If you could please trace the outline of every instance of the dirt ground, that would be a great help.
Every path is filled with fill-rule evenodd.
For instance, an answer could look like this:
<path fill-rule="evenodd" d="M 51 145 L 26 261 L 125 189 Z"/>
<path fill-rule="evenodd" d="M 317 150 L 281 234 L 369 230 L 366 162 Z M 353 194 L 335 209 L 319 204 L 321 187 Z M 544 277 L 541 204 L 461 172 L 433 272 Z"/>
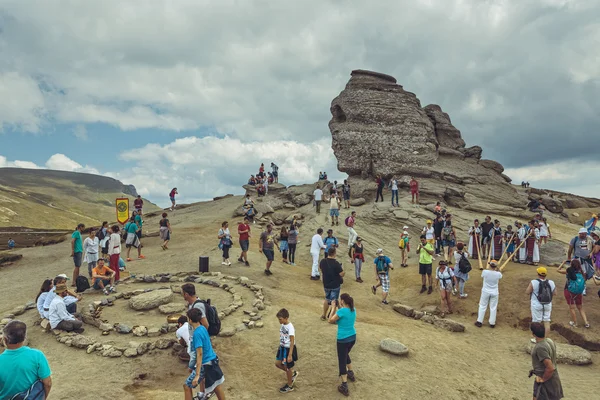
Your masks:
<path fill-rule="evenodd" d="M 351 397 L 363 399 L 530 399 L 533 381 L 527 378 L 532 358 L 521 350 L 531 336 L 520 327 L 529 315 L 529 301 L 524 292 L 530 279 L 535 279 L 534 267 L 510 264 L 501 283 L 497 329 L 473 327 L 482 282 L 476 267 L 467 284 L 468 299 L 455 301 L 456 311 L 452 318 L 467 325 L 466 333 L 452 333 L 402 316 L 380 302 L 368 289 L 375 275 L 368 268 L 363 271 L 364 284 L 355 283 L 348 259 L 341 255 L 347 274 L 342 291 L 350 293 L 355 299 L 357 311 L 357 343 L 351 354 L 358 381 L 350 384 Z M 280 397 L 278 390 L 285 382 L 283 373 L 273 366 L 279 337 L 279 327 L 275 314 L 280 307 L 288 308 L 295 326 L 300 359 L 297 364 L 299 374 L 295 391 L 285 397 L 300 399 L 343 398 L 337 391 L 336 327 L 320 321 L 323 292 L 322 283 L 309 280 L 311 262 L 308 246 L 315 228 L 323 223 L 323 215 L 316 218 L 308 205 L 300 211 L 308 217 L 301 231 L 296 266 L 284 265 L 277 257 L 271 278 L 263 274 L 264 258 L 258 251 L 259 224 L 254 225 L 250 253 L 250 269 L 234 262 L 240 252 L 237 244 L 232 250 L 232 267 L 223 267 L 217 247 L 217 232 L 223 220 L 230 220 L 234 232 L 236 225 L 230 216 L 242 199 L 234 197 L 198 205 L 168 214 L 174 230 L 169 251 L 161 251 L 159 237 L 144 239 L 146 260 L 130 263 L 129 270 L 138 274 L 197 270 L 199 255 L 211 256 L 211 270 L 238 276 L 246 276 L 262 285 L 270 305 L 264 313 L 265 328 L 241 332 L 230 338 L 215 338 L 214 343 L 225 374 L 225 390 L 229 399 L 270 399 Z M 134 359 L 109 359 L 65 346 L 33 325 L 37 314 L 32 310 L 20 317 L 29 325 L 30 346 L 41 349 L 49 359 L 53 374 L 52 398 L 161 400 L 182 398 L 182 386 L 188 370 L 170 351 L 156 351 Z M 69 242 L 56 245 L 24 249 L 22 260 L 0 271 L 0 316 L 34 298 L 44 278 L 72 271 Z M 397 268 L 391 272 L 391 301 L 419 307 L 439 304 L 439 293 L 419 295 L 420 284 L 415 255 L 411 254 L 408 268 Z M 593 353 L 594 364 L 582 367 L 558 365 L 567 399 L 592 398 L 597 391 L 592 384 L 600 374 L 600 354 Z M 397 245 L 401 224 L 377 223 L 358 219 L 356 230 L 364 239 L 368 256 L 380 245 L 387 250 L 395 264 L 399 264 Z M 591 289 L 584 301 L 592 328 L 585 336 L 600 341 L 600 300 Z M 398 340 L 411 350 L 407 358 L 396 358 L 380 351 L 378 347 L 380 340 L 388 337 Z M 118 304 L 106 310 L 106 315 L 134 325 L 147 320 Z M 568 312 L 560 292 L 554 303 L 553 317 L 556 323 L 568 324 Z M 561 291 L 565 278 L 551 269 L 550 277 Z M 569 236 L 573 227 L 557 223 L 557 236 Z M 348 237 L 341 221 L 335 232 L 343 246 Z M 144 226 L 150 231 L 157 229 L 158 218 L 149 218 Z M 239 311 L 224 321 L 224 325 L 239 324 Z M 201 297 L 215 295 L 212 289 L 201 286 Z M 147 312 L 150 324 L 161 319 L 152 312 Z M 567 340 L 553 331 L 550 336 L 559 343 Z M 87 295 L 83 304 L 101 297 Z M 417 232 L 411 224 L 412 244 Z M 373 204 L 358 208 L 359 215 Z"/>

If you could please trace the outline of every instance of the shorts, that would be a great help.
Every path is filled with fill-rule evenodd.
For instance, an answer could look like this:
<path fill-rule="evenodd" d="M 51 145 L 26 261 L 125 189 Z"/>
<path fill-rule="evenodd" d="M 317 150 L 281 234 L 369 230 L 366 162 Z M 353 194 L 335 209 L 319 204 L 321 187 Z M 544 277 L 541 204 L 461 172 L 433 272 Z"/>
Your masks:
<path fill-rule="evenodd" d="M 564 296 L 566 300 L 568 305 L 582 305 L 582 302 L 583 298 L 582 294 L 574 294 L 570 292 L 565 287 L 564 292 Z"/>
<path fill-rule="evenodd" d="M 432 264 L 423 264 L 419 263 L 419 274 L 422 275 L 431 275 L 432 273 Z"/>
<path fill-rule="evenodd" d="M 339 209 L 330 209 L 330 211 L 329 212 L 331 217 L 339 217 Z"/>
<path fill-rule="evenodd" d="M 411 194 L 417 194 L 419 193 L 418 189 L 414 190 L 416 189 L 411 189 Z"/>
<path fill-rule="evenodd" d="M 170 197 L 171 202 L 175 202 L 175 197 Z"/>
<path fill-rule="evenodd" d="M 435 239 L 427 239 L 426 242 L 432 244 L 432 246 L 435 246 Z"/>
<path fill-rule="evenodd" d="M 331 304 L 333 300 L 338 300 L 340 294 L 341 288 L 339 287 L 334 289 L 329 289 L 325 288 L 324 290 L 325 294 L 325 299 L 327 300 L 328 304 Z"/>
<path fill-rule="evenodd" d="M 249 240 L 241 240 L 239 241 L 240 247 L 242 252 L 244 252 L 248 251 L 249 247 Z"/>
<path fill-rule="evenodd" d="M 82 264 L 83 253 L 81 252 L 75 252 L 73 258 L 73 260 L 75 268 L 80 268 Z"/>
<path fill-rule="evenodd" d="M 142 231 L 140 228 L 140 230 L 136 232 L 136 237 L 137 235 L 138 239 L 141 239 L 142 237 Z"/>
<path fill-rule="evenodd" d="M 350 193 L 348 192 L 343 192 L 343 200 L 348 201 L 346 200 L 350 200 Z"/>
<path fill-rule="evenodd" d="M 110 279 L 106 279 L 96 278 L 94 281 L 93 288 L 97 290 L 100 290 L 101 288 L 99 284 L 100 280 L 102 282 L 104 287 L 108 286 L 110 283 Z"/>
<path fill-rule="evenodd" d="M 385 274 L 379 274 L 378 276 L 382 287 L 382 291 L 385 293 L 389 293 L 390 282 L 389 275 Z"/>
<path fill-rule="evenodd" d="M 445 247 L 455 247 L 456 245 L 456 241 L 454 240 L 448 240 L 444 239 L 442 242 L 442 245 Z"/>
<path fill-rule="evenodd" d="M 276 356 L 276 360 L 278 361 L 282 361 L 282 364 L 288 368 L 289 369 L 294 367 L 295 363 L 298 359 L 296 346 L 294 346 L 292 353 L 292 362 L 287 363 L 289 362 L 286 361 L 289 354 L 290 349 L 282 346 L 280 346 L 277 352 Z"/>
<path fill-rule="evenodd" d="M 272 173 L 273 177 L 278 177 L 278 173 L 279 172 L 275 171 Z"/>
<path fill-rule="evenodd" d="M 274 250 L 270 249 L 263 249 L 263 253 L 267 259 L 267 261 L 273 261 L 274 259 Z"/>
<path fill-rule="evenodd" d="M 194 368 L 193 370 L 186 380 L 185 384 L 190 388 L 194 388 L 198 386 L 193 386 L 192 383 L 194 379 L 196 376 L 196 371 Z M 201 370 L 199 382 L 201 382 L 205 371 L 205 367 L 204 364 L 201 368 Z"/>
<path fill-rule="evenodd" d="M 531 310 L 532 322 L 550 322 L 551 318 L 552 304 L 547 304 L 542 307 L 537 307 L 531 306 Z"/>

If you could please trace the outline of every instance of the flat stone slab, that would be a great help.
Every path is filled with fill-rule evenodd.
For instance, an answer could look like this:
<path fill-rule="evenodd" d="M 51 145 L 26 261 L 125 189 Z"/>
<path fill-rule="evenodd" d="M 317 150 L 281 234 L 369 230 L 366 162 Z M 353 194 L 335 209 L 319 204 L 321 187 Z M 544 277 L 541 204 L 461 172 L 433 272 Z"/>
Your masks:
<path fill-rule="evenodd" d="M 592 364 L 592 358 L 590 352 L 580 347 L 572 345 L 555 343 L 557 351 L 557 363 L 561 364 L 580 365 L 588 365 Z M 531 354 L 535 344 L 529 342 L 525 347 L 524 345 L 524 350 L 527 354 Z"/>
<path fill-rule="evenodd" d="M 414 308 L 413 308 L 409 306 L 397 303 L 393 305 L 393 309 L 397 312 L 405 316 L 413 318 L 412 317 L 414 316 L 415 312 Z"/>
<path fill-rule="evenodd" d="M 168 304 L 164 304 L 158 307 L 158 308 L 161 313 L 169 315 L 169 314 L 182 313 L 186 308 L 185 304 L 181 303 L 170 303 Z"/>
<path fill-rule="evenodd" d="M 161 305 L 166 304 L 171 302 L 173 297 L 173 292 L 169 289 L 161 289 L 139 294 L 131 298 L 129 304 L 132 309 L 140 311 L 154 309 Z"/>
<path fill-rule="evenodd" d="M 380 350 L 394 355 L 400 356 L 404 356 L 408 355 L 409 350 L 406 346 L 399 342 L 389 338 L 387 338 L 380 341 Z"/>

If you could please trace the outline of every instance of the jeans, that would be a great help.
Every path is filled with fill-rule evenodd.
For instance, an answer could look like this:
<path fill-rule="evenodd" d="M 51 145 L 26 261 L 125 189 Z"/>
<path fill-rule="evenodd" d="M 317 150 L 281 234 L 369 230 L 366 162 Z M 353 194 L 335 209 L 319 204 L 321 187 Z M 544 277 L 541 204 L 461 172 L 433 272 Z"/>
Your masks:
<path fill-rule="evenodd" d="M 460 294 L 462 295 L 464 294 L 465 282 L 464 280 L 460 279 L 458 279 L 459 285 Z"/>
<path fill-rule="evenodd" d="M 392 205 L 397 204 L 398 204 L 398 190 L 392 190 Z M 394 203 L 394 199 L 395 197 L 395 201 Z"/>
<path fill-rule="evenodd" d="M 223 258 L 225 259 L 229 259 L 229 246 L 224 245 L 222 250 L 223 254 Z"/>
<path fill-rule="evenodd" d="M 288 244 L 289 250 L 289 261 L 292 263 L 296 262 L 295 261 L 295 256 L 296 248 L 297 244 L 295 243 L 291 244 L 291 243 Z"/>
<path fill-rule="evenodd" d="M 319 201 L 315 201 L 316 205 L 316 212 L 319 213 L 320 213 L 321 205 L 321 200 L 317 200 Z"/>
<path fill-rule="evenodd" d="M 356 257 L 354 261 L 355 267 L 355 275 L 357 279 L 360 278 L 363 261 L 361 259 L 357 258 Z"/>
<path fill-rule="evenodd" d="M 381 197 L 381 201 L 383 202 L 384 201 L 382 192 L 383 190 L 383 188 L 382 187 L 378 187 L 376 197 L 376 201 L 374 202 L 378 202 L 379 197 Z"/>
<path fill-rule="evenodd" d="M 339 369 L 339 375 L 347 375 L 347 364 L 351 364 L 351 360 L 349 354 L 355 343 L 355 340 L 351 342 L 343 343 L 337 342 L 337 350 Z"/>
<path fill-rule="evenodd" d="M 441 254 L 441 251 L 443 247 L 441 238 L 437 237 L 435 243 L 435 253 L 437 254 Z"/>

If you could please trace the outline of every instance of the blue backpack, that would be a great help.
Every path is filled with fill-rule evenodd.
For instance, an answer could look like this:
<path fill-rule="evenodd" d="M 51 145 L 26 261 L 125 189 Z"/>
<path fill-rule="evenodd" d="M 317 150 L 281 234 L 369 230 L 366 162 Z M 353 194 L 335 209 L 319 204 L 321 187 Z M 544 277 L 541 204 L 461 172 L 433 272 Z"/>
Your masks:
<path fill-rule="evenodd" d="M 567 290 L 571 293 L 577 295 L 582 294 L 585 288 L 585 279 L 581 273 L 577 273 L 576 275 L 576 279 L 574 280 L 569 280 L 568 283 Z"/>
<path fill-rule="evenodd" d="M 379 256 L 377 260 L 376 266 L 378 274 L 387 274 L 389 269 L 389 267 L 384 256 Z"/>

